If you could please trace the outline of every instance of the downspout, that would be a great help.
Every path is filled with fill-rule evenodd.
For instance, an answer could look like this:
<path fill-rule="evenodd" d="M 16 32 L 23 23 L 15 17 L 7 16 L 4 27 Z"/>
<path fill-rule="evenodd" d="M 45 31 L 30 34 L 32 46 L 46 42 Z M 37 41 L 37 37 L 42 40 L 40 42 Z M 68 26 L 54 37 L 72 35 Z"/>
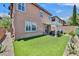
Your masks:
<path fill-rule="evenodd" d="M 15 40 L 15 31 L 14 22 L 14 18 L 13 13 L 14 15 L 13 10 L 13 3 L 10 3 L 10 15 L 12 22 L 12 35 L 14 38 Z"/>
<path fill-rule="evenodd" d="M 13 3 L 10 3 L 10 16 L 12 19 L 13 7 Z"/>

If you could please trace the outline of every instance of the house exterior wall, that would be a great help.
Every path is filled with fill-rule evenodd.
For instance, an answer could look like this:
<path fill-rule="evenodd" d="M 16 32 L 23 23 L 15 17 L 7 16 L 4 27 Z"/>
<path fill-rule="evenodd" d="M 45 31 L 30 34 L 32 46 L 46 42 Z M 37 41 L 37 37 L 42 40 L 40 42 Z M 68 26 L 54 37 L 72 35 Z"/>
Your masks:
<path fill-rule="evenodd" d="M 51 25 L 51 31 L 55 31 L 56 30 L 56 26 L 55 25 Z"/>
<path fill-rule="evenodd" d="M 26 8 L 27 9 L 23 12 L 17 10 L 17 4 L 12 5 L 14 6 L 13 9 L 13 17 L 14 21 L 13 22 L 14 24 L 15 36 L 16 39 L 29 37 L 43 34 L 45 30 L 45 28 L 43 22 L 44 21 L 48 21 L 49 19 L 48 18 L 49 14 L 47 14 L 47 13 L 43 11 L 44 15 L 44 17 L 40 17 L 40 14 L 39 13 L 41 9 L 30 3 L 26 3 L 28 4 L 25 4 Z M 29 21 L 36 23 L 37 27 L 37 31 L 35 32 L 25 32 L 25 22 L 26 22 Z"/>
<path fill-rule="evenodd" d="M 55 17 L 55 22 L 60 22 L 59 19 Z"/>

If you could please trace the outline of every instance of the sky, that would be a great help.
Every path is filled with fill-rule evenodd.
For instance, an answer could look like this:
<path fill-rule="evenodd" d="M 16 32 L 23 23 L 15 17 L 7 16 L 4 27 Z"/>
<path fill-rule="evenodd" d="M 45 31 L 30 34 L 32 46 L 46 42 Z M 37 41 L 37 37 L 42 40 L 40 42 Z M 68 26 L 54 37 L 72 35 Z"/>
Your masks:
<path fill-rule="evenodd" d="M 63 3 L 38 3 L 39 5 L 50 12 L 53 16 L 57 16 L 64 20 L 67 20 L 71 15 L 72 17 L 73 9 L 73 5 L 75 4 Z M 8 14 L 9 12 L 8 8 L 9 4 L 10 3 L 6 3 L 6 5 L 5 3 L 1 3 L 0 4 L 0 13 L 4 13 Z M 77 8 L 77 13 L 79 13 L 79 4 L 76 4 Z M 4 4 L 5 4 L 5 6 L 4 8 L 3 5 Z"/>
<path fill-rule="evenodd" d="M 10 10 L 9 11 L 8 6 L 11 4 L 7 3 L 6 4 L 4 3 L 0 3 L 0 14 L 1 14 L 3 13 L 8 14 Z M 5 7 L 2 6 L 5 4 Z"/>
<path fill-rule="evenodd" d="M 67 20 L 71 15 L 72 17 L 73 11 L 73 5 L 75 4 L 70 3 L 72 4 L 66 3 L 47 3 L 49 4 L 41 3 L 43 4 L 38 4 L 43 7 L 51 13 L 52 13 L 53 16 L 57 16 L 64 20 Z M 77 9 L 77 13 L 79 13 L 79 4 L 76 4 Z"/>

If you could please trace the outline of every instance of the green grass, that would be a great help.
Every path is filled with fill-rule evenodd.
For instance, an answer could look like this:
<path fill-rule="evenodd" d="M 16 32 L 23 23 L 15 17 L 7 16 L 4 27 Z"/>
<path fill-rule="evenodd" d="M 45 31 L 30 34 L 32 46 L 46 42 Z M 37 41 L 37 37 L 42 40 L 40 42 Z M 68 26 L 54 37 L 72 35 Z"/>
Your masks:
<path fill-rule="evenodd" d="M 32 39 L 32 38 L 29 40 L 25 39 L 27 40 L 25 41 L 26 40 L 14 41 L 14 51 L 16 56 L 62 56 L 64 52 L 64 50 L 68 41 L 69 37 L 67 36 L 55 37 L 47 35 L 48 36 L 43 36 L 35 38 Z"/>

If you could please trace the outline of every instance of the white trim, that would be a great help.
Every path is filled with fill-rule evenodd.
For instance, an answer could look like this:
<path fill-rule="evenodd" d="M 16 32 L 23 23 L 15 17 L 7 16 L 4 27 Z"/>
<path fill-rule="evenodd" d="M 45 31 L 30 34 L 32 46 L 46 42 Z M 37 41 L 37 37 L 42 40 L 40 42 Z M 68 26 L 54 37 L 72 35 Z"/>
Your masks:
<path fill-rule="evenodd" d="M 29 21 L 25 21 L 25 32 L 35 32 L 37 31 L 37 25 L 33 22 Z M 31 27 L 31 31 L 26 31 L 26 27 L 27 23 L 29 23 Z M 32 24 L 36 26 L 36 30 L 34 31 L 32 29 Z"/>
<path fill-rule="evenodd" d="M 24 2 L 24 11 L 18 9 L 18 4 L 20 3 L 17 3 L 16 6 L 16 10 L 20 12 L 24 12 L 22 13 L 26 12 L 26 8 L 27 8 L 26 4 Z"/>
<path fill-rule="evenodd" d="M 32 24 L 36 26 L 36 30 L 34 31 L 32 29 L 32 32 L 35 32 L 37 31 L 37 27 L 36 23 L 33 22 Z"/>
<path fill-rule="evenodd" d="M 51 21 L 51 17 L 52 16 L 48 15 L 48 20 Z"/>

